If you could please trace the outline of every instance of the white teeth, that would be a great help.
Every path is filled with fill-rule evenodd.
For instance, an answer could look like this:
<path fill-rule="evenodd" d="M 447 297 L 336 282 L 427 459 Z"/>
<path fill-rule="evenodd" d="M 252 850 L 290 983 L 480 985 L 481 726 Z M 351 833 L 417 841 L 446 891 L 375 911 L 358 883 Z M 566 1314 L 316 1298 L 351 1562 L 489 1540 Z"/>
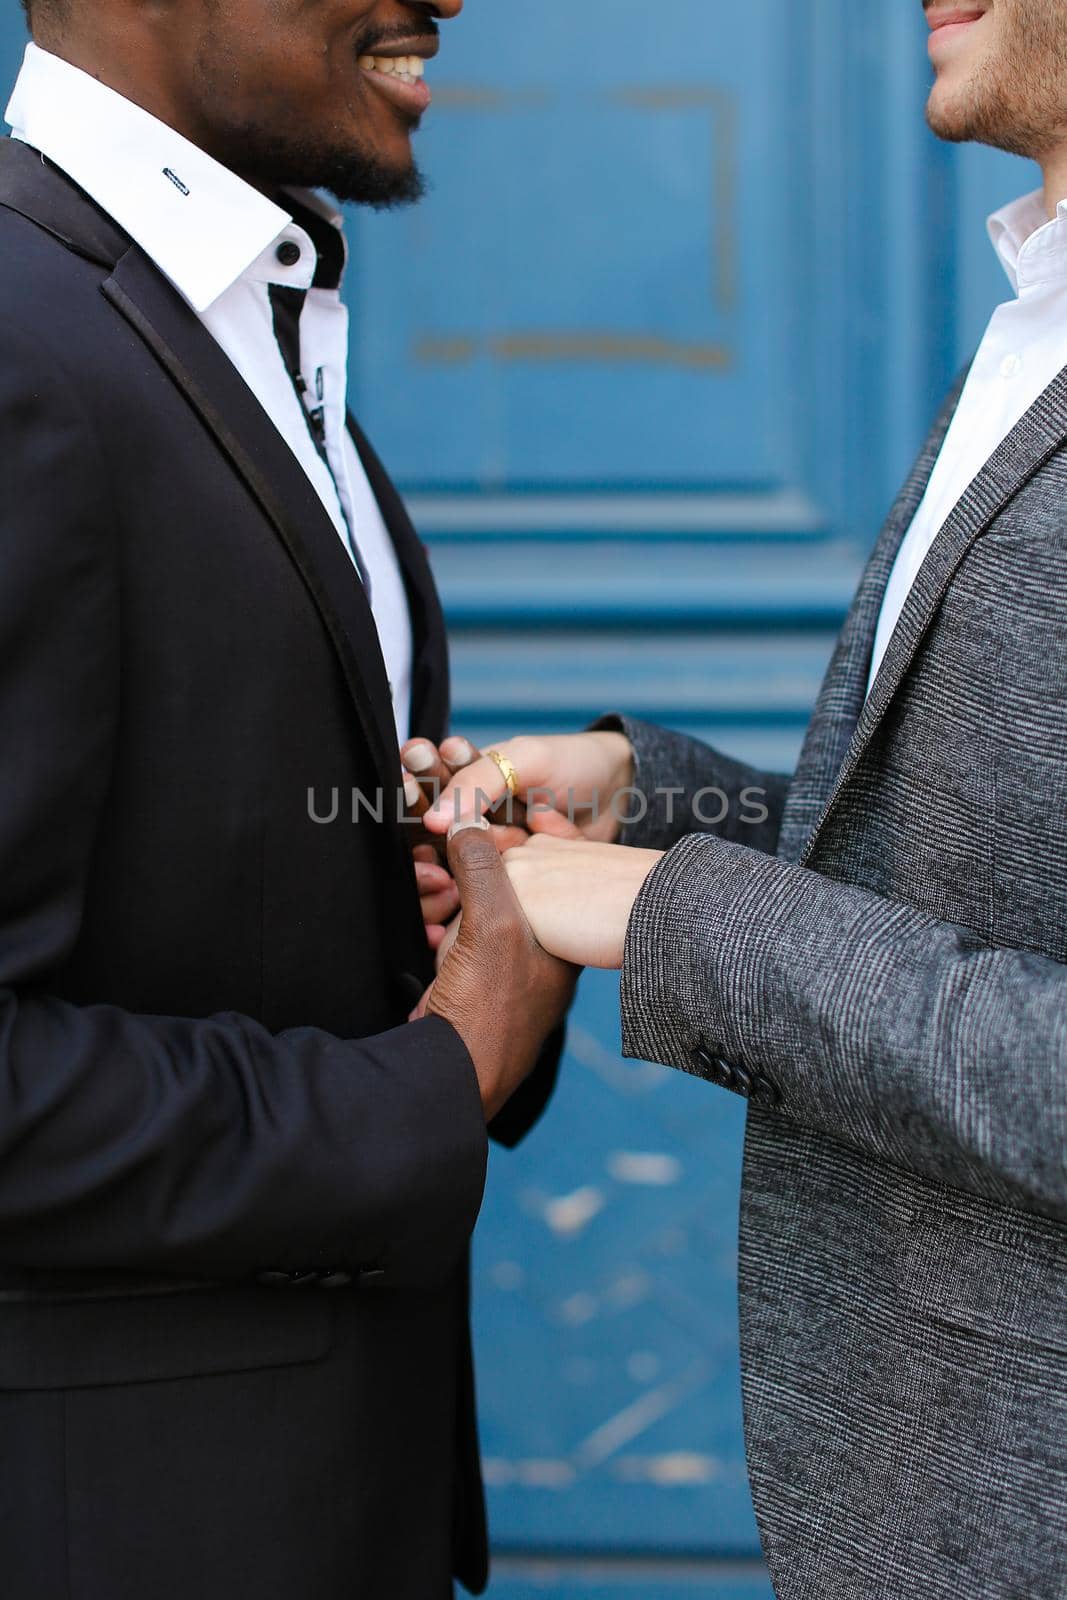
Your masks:
<path fill-rule="evenodd" d="M 418 57 L 396 58 L 380 58 L 369 55 L 358 58 L 358 64 L 363 70 L 379 72 L 384 75 L 398 77 L 403 81 L 411 83 L 423 79 L 425 71 L 425 61 Z"/>

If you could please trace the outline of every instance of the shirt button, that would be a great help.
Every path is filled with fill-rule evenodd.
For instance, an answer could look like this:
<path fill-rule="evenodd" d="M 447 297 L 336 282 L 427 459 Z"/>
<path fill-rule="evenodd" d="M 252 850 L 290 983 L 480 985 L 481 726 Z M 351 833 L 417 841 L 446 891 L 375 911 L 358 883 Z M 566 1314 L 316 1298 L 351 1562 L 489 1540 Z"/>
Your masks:
<path fill-rule="evenodd" d="M 1011 354 L 1004 357 L 1001 363 L 1000 370 L 1001 376 L 1006 379 L 1011 379 L 1018 375 L 1022 368 L 1022 359 L 1016 354 Z"/>
<path fill-rule="evenodd" d="M 299 244 L 289 238 L 280 242 L 276 249 L 276 258 L 283 266 L 290 267 L 296 265 L 301 257 L 301 250 Z"/>

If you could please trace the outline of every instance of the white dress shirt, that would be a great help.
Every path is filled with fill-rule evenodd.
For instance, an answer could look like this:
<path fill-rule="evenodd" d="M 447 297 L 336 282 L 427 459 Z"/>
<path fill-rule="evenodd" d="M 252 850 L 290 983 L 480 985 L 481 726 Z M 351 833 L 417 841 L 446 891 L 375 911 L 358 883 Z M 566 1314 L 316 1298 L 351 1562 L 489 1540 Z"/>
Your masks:
<path fill-rule="evenodd" d="M 989 221 L 990 237 L 1016 294 L 995 311 L 974 362 L 922 502 L 898 554 L 884 598 L 873 651 L 869 688 L 873 683 L 918 572 L 936 538 L 962 496 L 1001 443 L 1067 363 L 1067 202 L 1060 202 L 1055 219 L 1048 221 L 1043 193 L 1038 190 L 995 214 Z"/>
<path fill-rule="evenodd" d="M 362 564 L 392 691 L 398 737 L 402 743 L 409 735 L 413 637 L 406 591 L 395 550 L 346 423 L 348 316 L 339 288 L 312 287 L 318 254 L 310 236 L 288 213 L 158 119 L 81 70 L 30 43 L 5 117 L 14 135 L 46 155 L 92 197 L 147 254 L 192 307 L 244 379 L 307 474 L 358 570 Z M 321 408 L 322 457 L 277 341 L 269 292 L 273 284 L 307 291 L 299 321 L 300 367 L 309 384 L 308 407 Z M 343 238 L 340 215 L 313 191 L 293 190 L 293 200 L 328 220 Z"/>

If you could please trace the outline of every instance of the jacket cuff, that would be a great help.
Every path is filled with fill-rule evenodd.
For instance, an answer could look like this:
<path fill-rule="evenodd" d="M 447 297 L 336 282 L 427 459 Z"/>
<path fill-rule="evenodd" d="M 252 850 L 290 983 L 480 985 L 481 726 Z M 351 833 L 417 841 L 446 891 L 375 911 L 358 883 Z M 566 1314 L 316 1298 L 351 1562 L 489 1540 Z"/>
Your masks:
<path fill-rule="evenodd" d="M 536 1067 L 490 1124 L 488 1131 L 492 1141 L 507 1149 L 516 1148 L 527 1136 L 542 1117 L 555 1090 L 566 1037 L 566 1024 L 562 1024 L 546 1041 Z"/>
<path fill-rule="evenodd" d="M 378 1169 L 389 1173 L 383 1220 L 382 1285 L 391 1287 L 432 1286 L 444 1282 L 455 1270 L 469 1244 L 483 1200 L 488 1158 L 488 1137 L 478 1081 L 468 1049 L 456 1029 L 443 1018 L 432 1015 L 360 1044 L 366 1051 L 369 1046 L 388 1068 L 380 1080 L 392 1098 L 391 1114 L 377 1120 L 380 1135 L 392 1148 L 378 1152 Z M 353 1142 L 353 1160 L 358 1159 L 358 1133 Z"/>
<path fill-rule="evenodd" d="M 777 1062 L 782 1053 L 764 1033 L 769 1013 L 767 955 L 775 947 L 778 919 L 792 915 L 793 895 L 788 892 L 799 870 L 754 850 L 707 836 L 689 836 L 678 844 L 651 873 L 635 903 L 627 930 L 621 990 L 624 1053 L 631 1058 L 654 1060 L 710 1081 L 769 1107 L 785 1109 L 781 1084 L 766 1070 L 760 1056 L 766 1052 Z"/>

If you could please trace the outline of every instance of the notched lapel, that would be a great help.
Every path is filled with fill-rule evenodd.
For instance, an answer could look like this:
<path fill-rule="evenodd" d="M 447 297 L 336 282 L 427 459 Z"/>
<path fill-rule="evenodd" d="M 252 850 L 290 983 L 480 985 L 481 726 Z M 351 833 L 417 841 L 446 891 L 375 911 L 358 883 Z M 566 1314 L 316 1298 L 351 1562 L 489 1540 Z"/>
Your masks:
<path fill-rule="evenodd" d="M 438 743 L 448 728 L 450 689 L 446 626 L 427 551 L 412 524 L 403 500 L 351 411 L 347 416 L 348 429 L 391 537 L 402 570 L 412 619 L 414 661 L 412 677 L 411 735 L 425 736 Z"/>
<path fill-rule="evenodd" d="M 779 855 L 794 862 L 803 856 L 845 761 L 863 709 L 874 638 L 882 602 L 896 556 L 922 500 L 967 378 L 963 373 L 948 396 L 913 467 L 885 521 L 859 585 L 822 686 L 790 790 L 779 842 Z"/>
<path fill-rule="evenodd" d="M 394 791 L 401 781 L 389 687 L 373 617 L 363 586 L 326 512 L 302 468 L 231 362 L 200 322 L 143 253 L 134 246 L 123 255 L 101 291 L 134 328 L 185 395 L 253 493 L 290 554 L 332 639 L 382 783 Z"/>
<path fill-rule="evenodd" d="M 0 204 L 42 228 L 73 252 L 104 267 L 111 267 L 130 242 L 128 236 L 76 185 L 38 151 L 20 140 L 0 138 Z"/>
<path fill-rule="evenodd" d="M 862 707 L 856 728 L 827 802 L 800 859 L 809 861 L 820 835 L 897 694 L 945 598 L 953 578 L 976 540 L 983 535 L 1012 499 L 1067 440 L 1067 368 L 1051 384 L 1002 443 L 972 483 L 934 541 L 912 587 L 870 693 Z"/>

